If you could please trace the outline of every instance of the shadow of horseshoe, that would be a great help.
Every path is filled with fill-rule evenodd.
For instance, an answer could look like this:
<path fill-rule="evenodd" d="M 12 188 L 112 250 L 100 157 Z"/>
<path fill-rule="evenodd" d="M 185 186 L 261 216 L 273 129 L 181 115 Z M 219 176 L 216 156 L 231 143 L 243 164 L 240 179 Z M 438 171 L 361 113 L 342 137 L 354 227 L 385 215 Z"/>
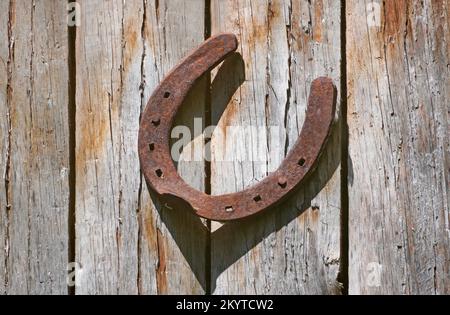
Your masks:
<path fill-rule="evenodd" d="M 215 221 L 230 221 L 245 218 L 274 207 L 279 204 L 295 191 L 317 166 L 317 161 L 323 151 L 329 137 L 335 112 L 336 90 L 330 78 L 323 77 L 313 80 L 304 124 L 298 140 L 278 169 L 258 183 L 239 192 L 221 195 L 208 195 L 195 189 L 186 183 L 178 173 L 172 160 L 169 142 L 171 129 L 174 119 L 184 100 L 195 83 L 202 75 L 216 66 L 236 50 L 238 45 L 236 37 L 231 34 L 220 34 L 209 39 L 177 65 L 160 84 L 150 98 L 141 120 L 138 145 L 141 168 L 147 183 L 165 202 L 173 207 L 181 206 L 193 210 L 198 216 Z"/>
<path fill-rule="evenodd" d="M 215 282 L 222 272 L 259 244 L 270 234 L 281 229 L 300 216 L 303 212 L 311 207 L 311 202 L 336 172 L 340 162 L 340 133 L 335 131 L 340 129 L 340 123 L 335 123 L 328 132 L 326 141 L 322 145 L 320 153 L 315 164 L 316 170 L 312 168 L 308 177 L 303 180 L 301 185 L 292 190 L 296 192 L 282 202 L 283 210 L 273 209 L 275 211 L 261 211 L 261 215 L 253 216 L 229 223 L 211 234 L 200 218 L 188 211 L 180 211 L 191 206 L 188 204 L 178 203 L 174 210 L 169 210 L 163 206 L 165 200 L 154 191 L 152 185 L 148 185 L 155 200 L 160 200 L 155 205 L 161 217 L 190 267 L 198 281 L 205 291 L 213 292 L 215 288 Z M 216 116 L 220 117 L 233 94 L 245 80 L 245 67 L 241 55 L 231 52 L 228 57 L 219 69 L 212 86 L 215 95 L 221 95 L 221 99 L 213 103 Z M 208 237 L 213 246 L 211 262 L 207 262 L 207 257 L 199 254 L 195 245 L 204 246 Z M 180 111 L 184 111 L 183 118 L 185 122 L 191 121 L 196 114 L 180 106 Z M 232 86 L 225 82 L 233 72 L 233 82 Z M 336 94 L 334 90 L 333 97 L 333 116 Z M 238 244 L 238 240 L 246 239 L 245 244 Z M 146 149 L 147 145 L 143 141 L 143 148 Z M 205 82 L 198 82 L 194 84 L 201 85 Z M 208 273 L 207 268 L 210 268 L 210 277 Z M 193 89 L 197 88 L 193 83 Z"/>

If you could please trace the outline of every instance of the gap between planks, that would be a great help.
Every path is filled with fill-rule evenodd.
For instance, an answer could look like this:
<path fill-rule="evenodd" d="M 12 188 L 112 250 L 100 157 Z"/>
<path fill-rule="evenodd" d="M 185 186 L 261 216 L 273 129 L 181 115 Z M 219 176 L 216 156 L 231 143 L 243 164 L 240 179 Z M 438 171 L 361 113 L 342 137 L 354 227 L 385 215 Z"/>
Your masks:
<path fill-rule="evenodd" d="M 340 259 L 340 269 L 338 275 L 338 281 L 343 284 L 342 295 L 348 295 L 348 289 L 349 285 L 348 280 L 348 274 L 349 270 L 348 266 L 349 260 L 349 239 L 348 235 L 349 231 L 349 218 L 348 185 L 348 159 L 349 153 L 348 149 L 349 139 L 349 135 L 347 117 L 347 73 L 346 50 L 346 4 L 345 0 L 341 0 L 341 78 L 340 82 L 341 98 L 341 117 L 342 121 L 341 134 L 341 218 L 340 222 L 341 226 Z"/>
<path fill-rule="evenodd" d="M 69 198 L 68 221 L 68 261 L 71 267 L 76 265 L 75 248 L 75 242 L 76 238 L 75 231 L 76 219 L 75 215 L 76 199 L 76 147 L 76 65 L 76 26 L 72 26 L 68 25 L 68 78 L 68 112 L 69 134 Z M 75 285 L 72 286 L 68 285 L 68 295 L 75 295 Z M 75 1 L 68 0 L 68 4 Z"/>

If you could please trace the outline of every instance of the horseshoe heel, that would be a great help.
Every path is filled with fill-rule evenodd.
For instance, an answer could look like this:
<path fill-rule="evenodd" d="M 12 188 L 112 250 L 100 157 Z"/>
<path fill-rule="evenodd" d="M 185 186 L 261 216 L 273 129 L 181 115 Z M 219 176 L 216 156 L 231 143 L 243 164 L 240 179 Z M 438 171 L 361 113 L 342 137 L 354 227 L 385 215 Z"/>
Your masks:
<path fill-rule="evenodd" d="M 218 196 L 208 195 L 189 186 L 178 174 L 170 154 L 169 140 L 171 128 L 176 114 L 187 94 L 197 80 L 206 72 L 212 69 L 237 49 L 238 43 L 234 34 L 221 34 L 209 39 L 182 61 L 170 72 L 153 93 L 142 116 L 139 133 L 138 148 L 141 168 L 148 185 L 167 203 L 172 206 L 180 206 L 192 209 L 199 217 L 219 221 L 229 221 L 243 218 L 260 212 L 278 204 L 299 186 L 317 165 L 317 161 L 329 136 L 335 110 L 336 90 L 330 78 L 322 77 L 312 82 L 304 124 L 296 144 L 276 171 L 270 174 L 260 182 L 242 191 Z"/>

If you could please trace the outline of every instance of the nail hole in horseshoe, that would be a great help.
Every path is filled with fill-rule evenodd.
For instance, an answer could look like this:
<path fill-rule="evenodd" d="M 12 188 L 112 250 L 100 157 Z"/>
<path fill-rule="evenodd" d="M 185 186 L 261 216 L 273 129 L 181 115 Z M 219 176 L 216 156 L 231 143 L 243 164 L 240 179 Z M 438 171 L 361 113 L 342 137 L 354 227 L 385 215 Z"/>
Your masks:
<path fill-rule="evenodd" d="M 226 206 L 225 209 L 226 212 L 230 212 L 229 213 L 234 211 L 234 210 L 232 206 Z"/>
<path fill-rule="evenodd" d="M 253 199 L 255 202 L 260 202 L 262 199 L 260 195 L 255 196 Z"/>
<path fill-rule="evenodd" d="M 158 117 L 157 119 L 153 119 L 152 122 L 152 124 L 156 127 L 160 125 L 160 120 Z"/>
<path fill-rule="evenodd" d="M 281 182 L 279 182 L 278 184 L 282 189 L 283 187 L 283 189 L 287 187 L 287 182 L 285 181 Z"/>
<path fill-rule="evenodd" d="M 298 165 L 300 166 L 304 166 L 306 162 L 307 161 L 303 158 L 302 158 L 298 161 Z"/>
<path fill-rule="evenodd" d="M 149 146 L 150 151 L 154 151 L 155 149 L 155 144 L 154 143 L 150 143 Z"/>
<path fill-rule="evenodd" d="M 161 169 L 157 169 L 155 172 L 156 174 L 159 178 L 163 178 L 163 173 Z"/>

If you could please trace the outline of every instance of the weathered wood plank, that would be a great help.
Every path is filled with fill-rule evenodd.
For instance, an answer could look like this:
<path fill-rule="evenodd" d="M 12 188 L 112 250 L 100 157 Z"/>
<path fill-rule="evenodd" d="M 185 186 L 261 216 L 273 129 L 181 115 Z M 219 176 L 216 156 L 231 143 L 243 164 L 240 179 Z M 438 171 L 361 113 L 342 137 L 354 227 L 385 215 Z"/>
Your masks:
<path fill-rule="evenodd" d="M 124 50 L 131 50 L 130 44 L 139 45 L 139 39 L 125 41 L 123 3 L 118 1 L 80 1 L 81 9 L 81 26 L 77 29 L 76 50 L 76 213 L 76 260 L 81 266 L 76 275 L 76 294 L 98 294 L 137 293 L 137 221 L 139 174 L 137 159 L 132 157 L 133 138 L 125 138 L 123 133 L 136 131 L 140 105 L 139 90 L 135 89 L 137 97 L 122 102 L 124 93 L 123 82 L 128 78 L 123 63 L 136 61 L 126 57 Z M 143 14 L 137 10 L 134 17 L 134 21 L 137 25 Z M 130 35 L 139 27 L 131 23 Z M 135 168 L 127 162 L 134 162 Z M 136 84 L 140 82 L 139 74 Z"/>
<path fill-rule="evenodd" d="M 0 293 L 13 294 L 67 294 L 66 271 L 68 260 L 68 209 L 69 187 L 68 179 L 69 157 L 68 134 L 68 75 L 67 58 L 68 46 L 65 2 L 47 0 L 39 1 L 13 1 L 4 1 L 0 4 L 1 26 L 0 36 L 2 43 L 0 50 L 0 155 L 2 181 L 0 192 L 0 239 L 1 243 L 0 260 Z"/>
<path fill-rule="evenodd" d="M 433 1 L 385 1 L 367 6 L 366 2 L 352 0 L 347 4 L 348 118 L 350 136 L 349 183 L 349 238 L 350 244 L 349 293 L 357 294 L 450 294 L 450 266 L 449 193 L 450 172 L 449 127 L 450 75 L 449 71 L 450 39 L 449 19 L 450 15 L 450 4 L 447 0 Z M 378 17 L 381 23 L 376 25 Z"/>
<path fill-rule="evenodd" d="M 205 253 L 208 234 L 205 226 L 201 220 L 185 209 L 170 209 L 158 203 L 156 198 L 153 204 L 144 183 L 142 190 L 141 206 L 140 269 L 141 294 L 157 293 L 162 294 L 204 294 L 207 288 L 206 283 L 207 266 Z M 146 23 L 144 27 L 145 55 L 143 66 L 144 84 L 142 104 L 145 105 L 154 89 L 168 71 L 204 40 L 205 1 L 201 0 L 161 0 L 148 2 L 146 13 Z M 194 130 L 194 119 L 199 118 L 204 127 L 206 80 L 200 80 L 196 87 L 191 91 L 176 118 L 174 126 L 186 126 L 195 142 L 201 140 L 202 129 Z M 203 160 L 195 160 L 196 155 L 201 152 L 203 146 L 195 146 L 192 140 L 184 149 L 177 165 L 178 171 L 187 183 L 201 191 L 205 191 L 205 165 Z M 180 135 L 175 133 L 172 140 L 176 141 Z M 156 270 L 156 283 L 152 274 Z M 156 260 L 156 265 L 148 263 Z M 154 256 L 153 260 L 148 258 Z"/>
<path fill-rule="evenodd" d="M 213 122 L 219 123 L 212 140 L 212 174 L 211 187 L 213 195 L 237 191 L 256 182 L 277 168 L 297 138 L 303 123 L 310 84 L 315 77 L 326 75 L 332 77 L 338 89 L 340 85 L 340 3 L 336 1 L 284 1 L 212 0 L 212 34 L 224 31 L 233 32 L 238 36 L 240 44 L 238 50 L 245 63 L 237 56 L 227 63 L 216 73 L 212 86 L 212 100 Z M 212 289 L 215 294 L 281 294 L 320 293 L 339 294 L 341 290 L 337 280 L 340 258 L 340 126 L 334 128 L 332 139 L 312 180 L 291 199 L 283 205 L 262 216 L 238 223 L 226 224 L 212 234 Z M 236 135 L 226 130 L 229 125 L 260 128 Z M 237 157 L 231 162 L 221 161 L 226 154 Z"/>
<path fill-rule="evenodd" d="M 202 293 L 206 232 L 203 226 L 200 234 L 193 228 L 202 223 L 189 214 L 185 215 L 175 210 L 169 211 L 150 198 L 146 185 L 142 182 L 137 153 L 137 140 L 140 114 L 151 92 L 167 71 L 185 54 L 203 40 L 204 18 L 203 1 L 198 1 L 196 9 L 182 1 L 91 1 L 80 1 L 82 24 L 77 31 L 77 91 L 76 95 L 77 111 L 76 239 L 76 260 L 81 266 L 76 278 L 76 292 L 80 294 L 106 293 L 111 294 Z M 202 169 L 185 167 L 180 163 L 179 168 L 185 179 L 194 184 L 201 190 L 204 186 Z M 203 112 L 204 101 L 199 100 L 191 109 L 191 113 Z"/>

